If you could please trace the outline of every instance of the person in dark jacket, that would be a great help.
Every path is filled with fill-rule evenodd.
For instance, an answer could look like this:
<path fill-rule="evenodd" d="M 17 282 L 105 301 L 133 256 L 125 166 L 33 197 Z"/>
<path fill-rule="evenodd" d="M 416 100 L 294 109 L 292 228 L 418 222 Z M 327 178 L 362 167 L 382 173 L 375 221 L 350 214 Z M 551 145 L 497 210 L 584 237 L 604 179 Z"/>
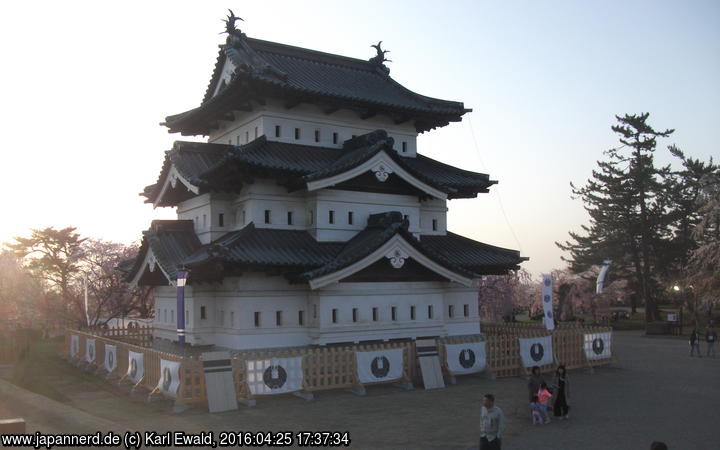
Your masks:
<path fill-rule="evenodd" d="M 569 397 L 569 381 L 566 370 L 565 365 L 559 365 L 556 370 L 553 387 L 555 388 L 555 400 L 553 406 L 553 412 L 555 417 L 559 417 L 561 420 L 569 418 L 569 407 L 568 403 Z"/>
<path fill-rule="evenodd" d="M 690 356 L 692 357 L 693 356 L 695 351 L 697 351 L 698 357 L 702 358 L 701 357 L 700 346 L 699 341 L 700 343 L 700 333 L 696 330 L 698 329 L 693 329 L 691 333 L 689 341 L 691 348 Z"/>
<path fill-rule="evenodd" d="M 532 403 L 533 396 L 536 396 L 541 386 L 545 381 L 540 372 L 540 368 L 537 366 L 533 366 L 531 369 L 531 375 L 529 379 L 528 384 L 529 399 Z"/>
<path fill-rule="evenodd" d="M 716 355 L 715 349 L 715 345 L 717 341 L 717 334 L 714 328 L 710 328 L 706 333 L 707 351 L 707 356 L 710 357 L 712 352 L 712 356 L 715 357 Z"/>

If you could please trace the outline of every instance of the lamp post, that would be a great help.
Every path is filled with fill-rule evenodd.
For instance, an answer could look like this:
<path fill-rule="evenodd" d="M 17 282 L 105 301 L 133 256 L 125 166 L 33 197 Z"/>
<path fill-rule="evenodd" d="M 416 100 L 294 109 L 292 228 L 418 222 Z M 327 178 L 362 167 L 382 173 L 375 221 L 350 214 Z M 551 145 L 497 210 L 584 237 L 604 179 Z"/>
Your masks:
<path fill-rule="evenodd" d="M 188 270 L 182 269 L 177 271 L 177 284 L 176 282 L 177 290 L 177 324 L 178 344 L 183 348 L 185 344 L 185 311 L 184 292 L 188 274 Z"/>

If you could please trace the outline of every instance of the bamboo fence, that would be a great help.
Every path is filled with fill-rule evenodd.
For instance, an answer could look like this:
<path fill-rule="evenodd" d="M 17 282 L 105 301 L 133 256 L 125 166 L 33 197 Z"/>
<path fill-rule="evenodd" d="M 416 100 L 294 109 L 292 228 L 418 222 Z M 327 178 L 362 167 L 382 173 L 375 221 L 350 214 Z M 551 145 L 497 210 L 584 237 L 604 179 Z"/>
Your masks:
<path fill-rule="evenodd" d="M 173 354 L 152 349 L 152 328 L 127 329 L 97 330 L 85 331 L 67 330 L 63 355 L 76 362 L 103 372 L 106 345 L 116 345 L 117 368 L 108 377 L 121 378 L 128 372 L 128 351 L 144 354 L 144 375 L 133 388 L 154 392 L 161 377 L 160 359 L 180 362 L 180 382 L 176 400 L 180 403 L 202 407 L 208 406 L 202 361 L 198 357 Z M 360 386 L 357 377 L 356 352 L 403 348 L 403 379 L 392 381 L 419 382 L 421 378 L 414 341 L 407 341 L 324 347 L 236 352 L 231 359 L 235 388 L 239 400 L 252 398 L 246 382 L 246 361 L 278 358 L 301 357 L 303 370 L 303 391 L 310 393 L 327 390 L 354 388 Z M 437 339 L 439 356 L 446 375 L 447 371 L 445 345 L 468 342 L 486 342 L 486 355 L 487 371 L 499 377 L 526 376 L 529 370 L 522 365 L 519 353 L 519 339 L 552 335 L 554 360 L 568 369 L 587 368 L 609 363 L 613 359 L 589 360 L 585 357 L 584 335 L 611 332 L 611 327 L 564 325 L 551 332 L 535 324 L 492 324 L 482 324 L 483 335 L 442 337 Z M 85 364 L 86 339 L 95 339 L 95 361 L 91 364 Z M 79 350 L 75 358 L 70 357 L 71 334 L 79 335 Z M 554 370 L 554 365 L 541 366 L 541 371 Z"/>

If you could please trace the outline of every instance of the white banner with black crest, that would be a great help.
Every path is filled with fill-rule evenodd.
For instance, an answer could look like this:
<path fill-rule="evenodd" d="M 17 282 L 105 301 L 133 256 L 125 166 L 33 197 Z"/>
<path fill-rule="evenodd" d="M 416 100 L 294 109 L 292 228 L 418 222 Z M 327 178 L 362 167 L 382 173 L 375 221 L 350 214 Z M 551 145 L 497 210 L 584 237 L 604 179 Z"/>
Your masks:
<path fill-rule="evenodd" d="M 144 354 L 135 352 L 128 350 L 128 368 L 127 377 L 136 384 L 142 379 L 144 372 Z"/>
<path fill-rule="evenodd" d="M 525 338 L 518 338 L 520 350 L 520 354 L 524 368 L 525 367 L 539 366 L 553 364 L 554 360 L 552 348 L 552 336 L 543 336 L 545 337 Z"/>
<path fill-rule="evenodd" d="M 85 352 L 85 361 L 89 363 L 93 363 L 95 361 L 96 353 L 95 343 L 95 339 L 86 339 Z"/>
<path fill-rule="evenodd" d="M 70 351 L 70 355 L 71 357 L 75 357 L 78 355 L 79 351 L 79 336 L 74 334 L 71 334 Z"/>
<path fill-rule="evenodd" d="M 112 373 L 117 367 L 117 347 L 114 345 L 105 344 L 105 351 L 104 368 L 108 373 Z"/>
<path fill-rule="evenodd" d="M 584 347 L 586 358 L 590 360 L 606 359 L 611 357 L 612 332 L 607 332 L 605 333 L 593 333 L 584 335 Z"/>
<path fill-rule="evenodd" d="M 160 362 L 160 367 L 161 375 L 158 384 L 157 389 L 163 393 L 173 398 L 176 398 L 180 380 L 179 376 L 180 368 L 180 362 L 161 359 Z"/>
<path fill-rule="evenodd" d="M 357 373 L 358 379 L 361 384 L 395 380 L 403 377 L 403 347 L 397 349 L 393 349 L 364 352 L 356 352 L 357 364 Z"/>
<path fill-rule="evenodd" d="M 274 358 L 263 360 L 246 360 L 246 380 L 250 390 L 253 395 L 258 395 L 279 394 L 300 391 L 303 387 L 302 357 L 291 357 L 289 358 Z"/>
<path fill-rule="evenodd" d="M 554 321 L 552 295 L 553 291 L 552 284 L 552 276 L 549 274 L 543 274 L 542 291 L 542 301 L 544 314 L 543 321 L 547 330 L 554 330 L 555 326 Z"/>
<path fill-rule="evenodd" d="M 447 364 L 449 372 L 454 375 L 459 374 L 466 374 L 480 372 L 486 369 L 486 342 L 472 342 L 463 344 L 445 344 L 447 359 Z"/>

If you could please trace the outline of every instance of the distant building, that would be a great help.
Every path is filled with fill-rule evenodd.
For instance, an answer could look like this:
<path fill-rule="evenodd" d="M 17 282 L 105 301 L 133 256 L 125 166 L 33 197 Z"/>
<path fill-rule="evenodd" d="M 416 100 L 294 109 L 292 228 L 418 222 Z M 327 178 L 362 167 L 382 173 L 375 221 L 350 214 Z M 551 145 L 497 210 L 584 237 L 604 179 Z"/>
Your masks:
<path fill-rule="evenodd" d="M 482 274 L 505 274 L 524 260 L 517 251 L 491 246 L 452 233 L 446 230 L 447 200 L 476 197 L 496 183 L 486 175 L 453 167 L 418 154 L 416 135 L 458 120 L 467 112 L 462 103 L 435 99 L 415 94 L 391 79 L 379 46 L 377 56 L 367 61 L 249 38 L 239 31 L 229 19 L 227 44 L 223 45 L 201 106 L 165 119 L 169 132 L 208 136 L 208 143 L 177 141 L 167 154 L 157 182 L 145 188 L 143 195 L 156 207 L 177 207 L 178 220 L 154 221 L 144 233 L 140 252 L 128 276 L 133 283 L 155 286 L 155 337 L 176 339 L 176 271 L 180 266 L 190 270 L 186 295 L 186 334 L 188 343 L 244 349 L 480 333 L 475 279 Z M 488 220 L 479 213 L 478 222 Z"/>

